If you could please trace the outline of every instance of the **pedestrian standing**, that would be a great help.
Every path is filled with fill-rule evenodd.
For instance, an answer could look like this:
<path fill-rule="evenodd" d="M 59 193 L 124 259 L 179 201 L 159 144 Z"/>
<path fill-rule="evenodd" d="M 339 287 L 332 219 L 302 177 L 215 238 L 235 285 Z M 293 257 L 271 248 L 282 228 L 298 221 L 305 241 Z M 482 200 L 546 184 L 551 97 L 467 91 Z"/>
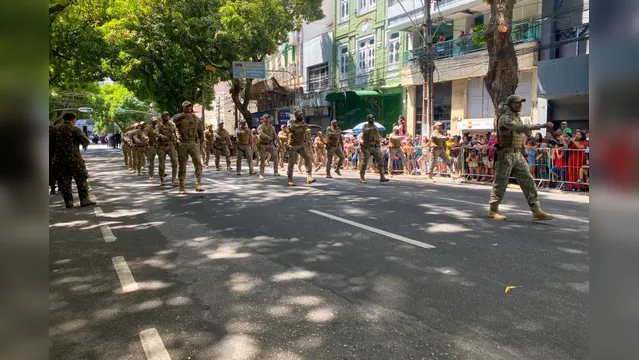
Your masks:
<path fill-rule="evenodd" d="M 497 161 L 495 165 L 495 176 L 491 193 L 490 202 L 489 216 L 498 220 L 506 220 L 506 216 L 499 212 L 499 205 L 503 200 L 510 176 L 514 176 L 525 196 L 533 214 L 533 221 L 552 220 L 553 216 L 545 212 L 541 208 L 536 187 L 528 165 L 523 155 L 524 146 L 527 136 L 531 131 L 543 128 L 552 129 L 553 123 L 529 125 L 523 123 L 519 115 L 525 99 L 517 95 L 511 95 L 504 101 L 507 108 L 505 112 L 499 119 L 497 127 L 498 143 Z"/>

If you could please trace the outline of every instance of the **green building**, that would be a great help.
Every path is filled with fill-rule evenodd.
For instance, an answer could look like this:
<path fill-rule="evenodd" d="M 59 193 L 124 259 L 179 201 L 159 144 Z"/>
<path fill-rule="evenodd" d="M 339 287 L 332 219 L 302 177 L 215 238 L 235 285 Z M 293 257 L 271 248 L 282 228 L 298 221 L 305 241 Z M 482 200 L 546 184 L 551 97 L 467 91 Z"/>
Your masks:
<path fill-rule="evenodd" d="M 406 42 L 401 40 L 405 35 L 398 31 L 385 31 L 386 13 L 386 0 L 335 0 L 334 43 L 334 91 L 326 96 L 326 100 L 333 104 L 334 116 L 339 122 L 342 129 L 350 128 L 365 120 L 369 112 L 375 115 L 378 122 L 384 125 L 388 132 L 398 117 L 404 113 L 404 96 L 399 75 L 402 54 L 407 51 Z"/>

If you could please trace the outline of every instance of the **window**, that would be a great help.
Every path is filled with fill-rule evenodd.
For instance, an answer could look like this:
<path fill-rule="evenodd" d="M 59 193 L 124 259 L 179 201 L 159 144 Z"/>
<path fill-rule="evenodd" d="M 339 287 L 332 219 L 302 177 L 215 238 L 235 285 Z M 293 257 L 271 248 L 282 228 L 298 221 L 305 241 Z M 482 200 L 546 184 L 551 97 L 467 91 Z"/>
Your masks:
<path fill-rule="evenodd" d="M 358 12 L 361 13 L 365 11 L 371 10 L 374 9 L 376 2 L 376 0 L 358 0 Z"/>
<path fill-rule="evenodd" d="M 348 20 L 349 16 L 349 4 L 350 0 L 340 0 L 340 13 L 339 11 L 340 17 L 340 22 L 344 22 L 344 21 Z"/>
<path fill-rule="evenodd" d="M 308 92 L 323 90 L 328 88 L 329 82 L 329 71 L 328 62 L 313 66 L 308 68 Z"/>
<path fill-rule="evenodd" d="M 494 106 L 489 94 L 484 85 L 483 78 L 472 78 L 468 82 L 467 118 L 489 118 L 494 117 Z M 531 116 L 532 91 L 533 79 L 531 71 L 520 71 L 518 75 L 518 86 L 515 93 L 527 99 L 527 101 L 523 103 L 522 110 L 520 114 L 521 117 Z"/>
<path fill-rule="evenodd" d="M 348 46 L 344 45 L 340 47 L 339 54 L 339 69 L 340 77 L 346 77 L 348 72 L 348 65 L 349 57 Z"/>
<path fill-rule="evenodd" d="M 387 65 L 395 65 L 399 63 L 400 59 L 400 32 L 389 33 L 387 45 Z"/>
<path fill-rule="evenodd" d="M 366 73 L 374 69 L 375 65 L 375 37 L 374 36 L 361 39 L 357 42 L 358 61 L 358 65 L 357 69 L 358 73 Z"/>

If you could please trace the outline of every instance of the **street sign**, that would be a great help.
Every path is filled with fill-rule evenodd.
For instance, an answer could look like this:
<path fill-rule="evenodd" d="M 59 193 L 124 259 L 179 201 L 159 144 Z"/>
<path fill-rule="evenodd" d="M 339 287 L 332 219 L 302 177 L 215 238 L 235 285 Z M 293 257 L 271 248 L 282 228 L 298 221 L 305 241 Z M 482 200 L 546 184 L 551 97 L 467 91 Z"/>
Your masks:
<path fill-rule="evenodd" d="M 93 112 L 93 109 L 89 107 L 82 107 L 78 108 L 78 111 L 84 113 L 89 113 Z"/>
<path fill-rule="evenodd" d="M 264 62 L 246 62 L 234 61 L 232 65 L 233 75 L 234 78 L 243 78 L 262 79 L 266 79 L 266 70 Z"/>

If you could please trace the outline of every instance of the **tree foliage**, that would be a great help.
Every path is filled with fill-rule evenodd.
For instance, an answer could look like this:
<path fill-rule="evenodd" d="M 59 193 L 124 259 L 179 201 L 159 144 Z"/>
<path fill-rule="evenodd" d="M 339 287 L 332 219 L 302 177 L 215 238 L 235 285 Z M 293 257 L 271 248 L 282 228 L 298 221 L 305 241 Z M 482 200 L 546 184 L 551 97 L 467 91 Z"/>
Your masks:
<path fill-rule="evenodd" d="M 494 105 L 495 113 L 494 125 L 497 129 L 497 122 L 502 113 L 500 104 L 504 102 L 507 97 L 515 93 L 518 83 L 518 65 L 517 56 L 511 36 L 512 30 L 513 11 L 516 0 L 490 0 L 491 14 L 490 21 L 485 30 L 485 37 L 489 58 L 489 65 L 487 74 L 484 79 L 484 83 Z"/>

